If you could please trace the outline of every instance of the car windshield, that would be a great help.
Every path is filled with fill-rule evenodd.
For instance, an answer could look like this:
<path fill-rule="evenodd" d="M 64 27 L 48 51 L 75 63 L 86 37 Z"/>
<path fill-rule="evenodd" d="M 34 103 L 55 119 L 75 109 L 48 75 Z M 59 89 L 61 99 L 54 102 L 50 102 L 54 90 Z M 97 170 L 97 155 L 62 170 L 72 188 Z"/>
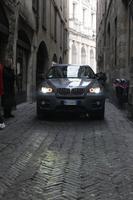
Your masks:
<path fill-rule="evenodd" d="M 55 66 L 51 67 L 47 75 L 48 80 L 49 79 L 58 78 L 94 78 L 95 76 L 95 75 L 92 69 L 88 66 L 84 66 L 76 65 L 78 66 L 70 65 L 66 66 L 60 65 L 62 66 Z"/>

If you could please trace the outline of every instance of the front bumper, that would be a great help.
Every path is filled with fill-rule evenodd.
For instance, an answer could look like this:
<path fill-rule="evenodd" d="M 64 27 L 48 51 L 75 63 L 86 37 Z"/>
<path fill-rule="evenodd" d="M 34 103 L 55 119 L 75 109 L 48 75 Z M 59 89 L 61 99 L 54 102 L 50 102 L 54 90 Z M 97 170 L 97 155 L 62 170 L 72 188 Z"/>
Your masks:
<path fill-rule="evenodd" d="M 41 94 L 40 93 L 37 97 L 37 105 L 42 111 L 49 112 L 62 112 L 66 111 L 71 112 L 82 112 L 86 113 L 103 109 L 105 102 L 105 97 L 104 93 L 100 93 L 102 94 L 88 94 L 84 96 L 80 97 L 63 97 L 58 97 L 54 94 L 47 95 Z"/>

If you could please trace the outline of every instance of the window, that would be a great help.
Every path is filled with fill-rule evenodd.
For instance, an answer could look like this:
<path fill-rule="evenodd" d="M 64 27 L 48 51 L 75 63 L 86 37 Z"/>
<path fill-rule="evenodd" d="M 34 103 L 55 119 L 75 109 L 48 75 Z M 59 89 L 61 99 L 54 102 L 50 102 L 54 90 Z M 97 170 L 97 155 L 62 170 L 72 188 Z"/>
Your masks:
<path fill-rule="evenodd" d="M 32 7 L 35 13 L 36 11 L 37 13 L 38 7 L 38 0 L 32 0 Z"/>
<path fill-rule="evenodd" d="M 77 62 L 77 50 L 74 44 L 72 46 L 72 64 L 76 64 Z"/>
<path fill-rule="evenodd" d="M 117 16 L 115 19 L 115 65 L 117 65 Z"/>
<path fill-rule="evenodd" d="M 107 31 L 108 39 L 107 37 L 108 41 L 107 40 L 108 43 L 108 48 L 110 48 L 110 24 L 109 22 Z"/>
<path fill-rule="evenodd" d="M 60 0 L 60 8 L 62 12 L 63 9 L 63 0 Z"/>
<path fill-rule="evenodd" d="M 94 73 L 92 69 L 90 67 L 86 66 L 81 66 L 79 65 L 75 66 L 71 65 L 67 66 L 63 65 L 65 66 L 62 65 L 62 66 L 51 67 L 48 72 L 47 74 L 47 78 L 51 79 L 56 78 L 81 78 L 85 77 L 90 78 L 94 78 Z"/>
<path fill-rule="evenodd" d="M 76 5 L 77 4 L 73 3 L 73 19 L 77 18 L 76 17 Z"/>
<path fill-rule="evenodd" d="M 84 47 L 82 47 L 81 52 L 81 64 L 85 64 L 86 62 L 86 52 Z"/>
<path fill-rule="evenodd" d="M 91 13 L 91 27 L 93 30 L 94 24 L 94 13 Z"/>
<path fill-rule="evenodd" d="M 85 21 L 86 9 L 83 9 L 83 25 L 85 25 Z"/>
<path fill-rule="evenodd" d="M 53 40 L 54 38 L 54 27 L 55 29 L 54 24 L 54 14 L 55 16 L 54 11 L 55 13 L 54 7 L 52 2 L 50 0 L 50 35 Z"/>
<path fill-rule="evenodd" d="M 94 52 L 92 48 L 90 51 L 90 66 L 93 67 L 94 65 Z"/>
<path fill-rule="evenodd" d="M 68 43 L 68 32 L 66 28 L 64 30 L 64 39 L 63 37 L 64 43 L 64 51 L 66 52 L 68 49 L 68 45 L 67 47 Z"/>
<path fill-rule="evenodd" d="M 129 2 L 129 0 L 122 0 L 123 4 L 127 7 Z"/>
<path fill-rule="evenodd" d="M 45 30 L 46 28 L 46 0 L 43 0 L 42 3 L 42 25 Z"/>
<path fill-rule="evenodd" d="M 54 39 L 56 43 L 57 40 L 57 9 L 55 7 L 54 12 Z"/>
<path fill-rule="evenodd" d="M 61 20 L 60 25 L 60 47 L 62 50 L 63 38 L 63 24 Z"/>

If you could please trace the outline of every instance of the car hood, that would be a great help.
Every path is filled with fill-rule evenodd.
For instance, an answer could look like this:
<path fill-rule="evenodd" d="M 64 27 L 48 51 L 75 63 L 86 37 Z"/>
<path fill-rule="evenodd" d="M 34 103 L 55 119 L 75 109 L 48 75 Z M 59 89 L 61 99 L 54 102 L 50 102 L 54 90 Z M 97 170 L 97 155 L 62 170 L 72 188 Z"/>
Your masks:
<path fill-rule="evenodd" d="M 46 80 L 44 84 L 48 85 L 55 88 L 85 88 L 92 84 L 92 83 L 97 82 L 95 79 L 88 79 L 72 78 L 61 78 L 59 79 L 50 79 Z"/>

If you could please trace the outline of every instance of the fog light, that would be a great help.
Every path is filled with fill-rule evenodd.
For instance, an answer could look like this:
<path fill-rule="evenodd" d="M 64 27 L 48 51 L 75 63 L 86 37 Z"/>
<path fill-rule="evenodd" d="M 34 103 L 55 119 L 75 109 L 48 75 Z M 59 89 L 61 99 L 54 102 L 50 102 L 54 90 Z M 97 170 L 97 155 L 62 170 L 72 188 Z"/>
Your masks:
<path fill-rule="evenodd" d="M 99 102 L 101 101 L 98 101 L 96 103 L 98 107 L 101 103 Z"/>
<path fill-rule="evenodd" d="M 41 104 L 44 105 L 47 103 L 45 101 L 41 101 Z"/>

